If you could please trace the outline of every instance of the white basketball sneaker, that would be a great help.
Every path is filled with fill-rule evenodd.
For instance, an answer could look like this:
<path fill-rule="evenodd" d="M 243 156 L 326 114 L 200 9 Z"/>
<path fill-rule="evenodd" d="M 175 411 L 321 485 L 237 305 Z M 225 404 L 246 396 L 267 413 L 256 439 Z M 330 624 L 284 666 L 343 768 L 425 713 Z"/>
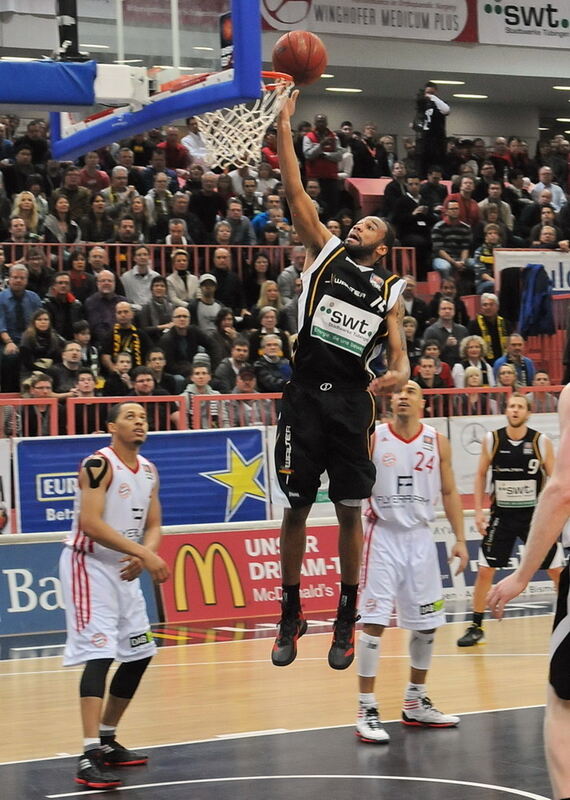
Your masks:
<path fill-rule="evenodd" d="M 389 742 L 390 737 L 386 730 L 382 726 L 379 715 L 378 708 L 374 706 L 366 707 L 360 704 L 358 714 L 355 733 L 358 738 L 364 742 L 377 744 Z"/>
<path fill-rule="evenodd" d="M 443 714 L 433 706 L 431 700 L 426 696 L 417 698 L 404 700 L 404 707 L 402 713 L 402 723 L 411 726 L 440 727 L 452 727 L 457 726 L 460 722 L 460 718 L 456 716 Z"/>

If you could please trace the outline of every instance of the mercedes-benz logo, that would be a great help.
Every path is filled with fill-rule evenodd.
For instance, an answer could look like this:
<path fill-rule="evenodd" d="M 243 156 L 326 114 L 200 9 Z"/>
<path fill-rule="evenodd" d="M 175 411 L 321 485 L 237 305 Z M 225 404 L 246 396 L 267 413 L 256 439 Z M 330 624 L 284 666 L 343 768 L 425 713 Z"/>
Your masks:
<path fill-rule="evenodd" d="M 332 389 L 332 384 L 330 383 L 324 382 L 326 383 L 322 383 L 319 388 L 320 388 L 321 391 L 328 391 Z"/>
<path fill-rule="evenodd" d="M 461 441 L 464 448 L 467 452 L 473 455 L 480 455 L 481 451 L 481 444 L 486 433 L 487 433 L 487 429 L 480 423 L 472 423 L 465 426 L 461 432 Z"/>

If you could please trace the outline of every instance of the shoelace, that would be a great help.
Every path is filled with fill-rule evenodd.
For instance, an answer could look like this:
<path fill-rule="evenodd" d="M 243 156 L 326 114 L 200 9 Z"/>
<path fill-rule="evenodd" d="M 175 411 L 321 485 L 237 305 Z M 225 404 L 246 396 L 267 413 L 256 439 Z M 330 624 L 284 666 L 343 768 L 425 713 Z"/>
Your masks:
<path fill-rule="evenodd" d="M 368 726 L 372 729 L 379 729 L 382 727 L 377 708 L 370 708 L 366 710 L 365 717 L 366 722 Z"/>

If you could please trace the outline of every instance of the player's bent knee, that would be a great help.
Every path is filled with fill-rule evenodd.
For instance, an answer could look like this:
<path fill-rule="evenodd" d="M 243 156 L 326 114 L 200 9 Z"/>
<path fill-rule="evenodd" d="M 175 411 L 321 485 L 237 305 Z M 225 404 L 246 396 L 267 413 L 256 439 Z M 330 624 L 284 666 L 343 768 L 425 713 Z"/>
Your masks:
<path fill-rule="evenodd" d="M 414 669 L 421 670 L 427 670 L 430 668 L 432 659 L 435 630 L 429 631 L 410 631 L 409 649 L 411 665 Z"/>
<path fill-rule="evenodd" d="M 384 625 L 375 624 L 369 623 L 365 623 L 362 628 L 362 632 L 370 636 L 379 637 L 383 634 L 385 627 Z"/>
<path fill-rule="evenodd" d="M 115 674 L 111 683 L 110 690 L 110 694 L 116 697 L 124 699 L 131 699 L 134 695 L 145 671 L 151 661 L 151 657 L 134 661 L 122 663 Z"/>
<path fill-rule="evenodd" d="M 80 697 L 98 697 L 103 698 L 105 691 L 106 678 L 113 659 L 93 659 L 86 662 L 80 683 Z"/>

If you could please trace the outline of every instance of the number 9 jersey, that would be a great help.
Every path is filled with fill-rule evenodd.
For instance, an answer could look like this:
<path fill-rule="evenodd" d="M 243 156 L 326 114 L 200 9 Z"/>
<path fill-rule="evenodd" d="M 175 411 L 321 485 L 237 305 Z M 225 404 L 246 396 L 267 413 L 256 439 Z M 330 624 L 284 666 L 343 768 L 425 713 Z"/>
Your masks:
<path fill-rule="evenodd" d="M 441 475 L 437 431 L 431 426 L 423 424 L 417 435 L 408 441 L 394 432 L 389 423 L 377 425 L 375 433 L 372 458 L 377 471 L 375 482 L 370 500 L 370 508 L 373 516 L 385 523 L 392 530 L 408 531 L 420 527 L 426 527 L 435 517 L 435 507 L 441 491 Z"/>

